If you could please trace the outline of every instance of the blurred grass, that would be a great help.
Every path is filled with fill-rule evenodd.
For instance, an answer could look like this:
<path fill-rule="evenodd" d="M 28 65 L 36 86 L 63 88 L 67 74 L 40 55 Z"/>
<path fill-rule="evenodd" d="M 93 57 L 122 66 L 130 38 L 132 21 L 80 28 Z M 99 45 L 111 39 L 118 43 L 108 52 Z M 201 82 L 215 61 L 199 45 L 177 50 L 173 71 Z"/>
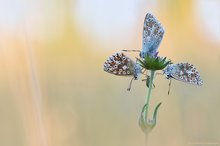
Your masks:
<path fill-rule="evenodd" d="M 140 111 L 143 105 L 146 89 L 144 82 L 138 81 L 134 82 L 131 92 L 126 91 L 130 78 L 124 78 L 111 75 L 104 72 L 102 67 L 105 60 L 108 56 L 123 48 L 108 50 L 104 48 L 118 48 L 110 38 L 111 46 L 104 44 L 99 40 L 88 35 L 72 20 L 71 9 L 70 5 L 72 1 L 60 2 L 55 1 L 52 5 L 52 9 L 45 3 L 41 13 L 47 13 L 44 15 L 40 15 L 37 23 L 27 14 L 27 20 L 25 21 L 29 42 L 34 50 L 33 57 L 36 63 L 36 74 L 39 80 L 42 97 L 41 105 L 44 125 L 49 145 L 53 146 L 68 145 L 80 146 L 123 145 L 131 146 L 139 144 L 144 146 L 144 135 L 138 126 L 137 122 Z M 152 105 L 156 105 L 159 101 L 163 102 L 158 114 L 158 124 L 150 136 L 150 144 L 154 146 L 165 145 L 189 145 L 190 142 L 219 142 L 220 136 L 218 123 L 220 122 L 219 112 L 220 98 L 219 83 L 220 79 L 219 56 L 220 52 L 219 45 L 209 41 L 209 34 L 205 35 L 201 35 L 196 29 L 195 23 L 191 21 L 193 18 L 191 1 L 179 1 L 179 3 L 169 0 L 167 0 L 168 4 L 158 5 L 162 9 L 157 11 L 159 20 L 161 21 L 166 30 L 165 36 L 160 48 L 160 55 L 169 57 L 174 62 L 187 61 L 192 63 L 198 68 L 204 81 L 204 87 L 197 87 L 174 81 L 172 83 L 171 92 L 170 96 L 167 95 L 168 81 L 162 76 L 158 76 L 155 82 L 156 86 L 153 92 Z M 34 107 L 33 94 L 30 77 L 31 73 L 28 65 L 27 48 L 27 43 L 24 38 L 24 31 L 21 24 L 15 26 L 14 31 L 8 31 L 1 27 L 0 64 L 1 69 L 0 76 L 0 145 L 9 146 L 22 146 L 26 145 L 31 146 L 37 146 L 41 144 L 41 140 Z M 134 39 L 131 45 L 131 49 L 140 47 L 142 29 L 133 35 L 139 36 L 138 39 Z M 141 16 L 137 23 L 142 27 L 143 18 Z M 131 37 L 126 35 L 122 42 Z M 143 8 L 139 11 L 149 11 Z M 138 54 L 128 54 L 135 57 Z"/>

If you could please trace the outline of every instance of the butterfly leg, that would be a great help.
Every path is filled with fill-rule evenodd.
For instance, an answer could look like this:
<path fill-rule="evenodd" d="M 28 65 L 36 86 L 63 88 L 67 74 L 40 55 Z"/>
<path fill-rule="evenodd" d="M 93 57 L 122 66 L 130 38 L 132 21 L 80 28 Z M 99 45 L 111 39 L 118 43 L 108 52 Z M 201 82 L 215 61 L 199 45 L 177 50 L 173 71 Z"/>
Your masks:
<path fill-rule="evenodd" d="M 168 95 L 169 95 L 171 87 L 171 77 L 170 79 L 168 91 Z"/>
<path fill-rule="evenodd" d="M 133 77 L 130 82 L 129 84 L 129 88 L 128 86 L 127 91 L 130 91 L 131 90 L 131 86 L 134 79 L 134 77 Z"/>
<path fill-rule="evenodd" d="M 141 73 L 145 75 L 148 75 L 144 72 L 148 71 L 146 69 L 142 68 Z"/>
<path fill-rule="evenodd" d="M 142 81 L 146 81 L 146 86 L 149 87 L 150 78 L 151 77 L 147 75 L 147 78 L 146 79 L 142 79 Z M 154 82 L 153 84 L 153 90 L 155 87 Z"/>

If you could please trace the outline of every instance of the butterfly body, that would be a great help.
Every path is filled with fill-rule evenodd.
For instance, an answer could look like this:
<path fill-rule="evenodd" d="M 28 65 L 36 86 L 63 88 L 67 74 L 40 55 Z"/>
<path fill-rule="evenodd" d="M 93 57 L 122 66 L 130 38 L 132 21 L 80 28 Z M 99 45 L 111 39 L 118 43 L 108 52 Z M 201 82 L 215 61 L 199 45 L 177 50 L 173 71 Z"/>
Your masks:
<path fill-rule="evenodd" d="M 139 64 L 134 62 L 133 60 L 126 56 L 122 53 L 117 53 L 113 55 L 112 55 L 105 61 L 104 66 L 104 71 L 105 71 L 112 74 L 120 76 L 134 76 L 134 79 L 138 79 L 140 74 L 141 74 L 141 68 Z"/>
<path fill-rule="evenodd" d="M 180 63 L 176 64 L 171 64 L 167 66 L 164 70 L 164 73 L 167 79 L 173 78 L 177 80 L 181 81 L 195 85 L 201 86 L 202 84 L 203 86 L 203 82 L 198 71 L 197 70 L 192 64 L 188 63 Z"/>

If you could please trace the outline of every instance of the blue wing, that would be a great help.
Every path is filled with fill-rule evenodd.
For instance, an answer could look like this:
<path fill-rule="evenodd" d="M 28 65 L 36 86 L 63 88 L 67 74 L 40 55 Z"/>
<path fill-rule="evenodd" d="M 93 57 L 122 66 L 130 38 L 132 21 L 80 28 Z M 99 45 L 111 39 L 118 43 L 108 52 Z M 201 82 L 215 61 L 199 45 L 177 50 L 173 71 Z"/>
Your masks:
<path fill-rule="evenodd" d="M 142 58 L 145 57 L 146 54 L 154 54 L 156 53 L 159 46 L 162 40 L 164 33 L 164 29 L 160 23 L 153 14 L 147 13 L 144 21 L 143 34 L 143 41 L 141 54 L 140 54 Z"/>

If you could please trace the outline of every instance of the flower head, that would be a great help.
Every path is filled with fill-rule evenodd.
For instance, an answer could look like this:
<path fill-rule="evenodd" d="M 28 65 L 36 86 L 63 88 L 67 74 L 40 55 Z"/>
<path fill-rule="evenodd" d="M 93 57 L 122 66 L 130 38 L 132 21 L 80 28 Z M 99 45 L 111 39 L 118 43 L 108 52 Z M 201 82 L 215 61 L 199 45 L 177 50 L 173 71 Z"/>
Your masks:
<path fill-rule="evenodd" d="M 166 57 L 161 57 L 157 56 L 158 54 L 158 52 L 154 53 L 156 54 L 151 55 L 147 54 L 144 59 L 137 59 L 141 67 L 148 70 L 161 70 L 165 68 L 168 64 L 171 64 L 171 62 L 169 59 L 168 61 Z"/>

